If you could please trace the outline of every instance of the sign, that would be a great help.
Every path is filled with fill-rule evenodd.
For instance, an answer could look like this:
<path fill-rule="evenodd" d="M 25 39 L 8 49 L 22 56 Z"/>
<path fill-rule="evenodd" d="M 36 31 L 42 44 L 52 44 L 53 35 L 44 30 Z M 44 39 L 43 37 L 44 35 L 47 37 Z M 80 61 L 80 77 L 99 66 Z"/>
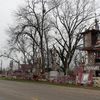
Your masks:
<path fill-rule="evenodd" d="M 83 84 L 87 84 L 88 82 L 89 73 L 83 73 L 81 83 Z"/>

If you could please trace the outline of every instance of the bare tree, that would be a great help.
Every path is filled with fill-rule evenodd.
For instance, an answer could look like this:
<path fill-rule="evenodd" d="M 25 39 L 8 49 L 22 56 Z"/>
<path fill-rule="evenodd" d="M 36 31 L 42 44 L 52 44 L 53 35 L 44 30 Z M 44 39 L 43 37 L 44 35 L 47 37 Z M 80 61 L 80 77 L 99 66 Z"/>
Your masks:
<path fill-rule="evenodd" d="M 7 53 L 3 52 L 5 53 L 0 55 L 1 56 L 8 58 L 12 60 L 20 65 L 21 63 L 28 64 L 29 64 L 33 67 L 34 67 L 33 64 L 34 66 L 34 61 L 36 53 L 37 47 L 37 46 L 33 40 L 29 37 L 24 34 L 20 36 L 16 41 L 16 38 L 17 34 L 15 34 L 16 28 L 10 27 L 8 30 L 9 36 L 10 38 L 8 42 L 8 48 L 6 52 Z M 32 32 L 31 28 L 29 31 L 31 35 L 32 33 L 30 32 Z M 35 33 L 33 37 L 35 37 L 36 40 L 36 35 Z"/>
<path fill-rule="evenodd" d="M 58 45 L 54 45 L 54 47 L 56 50 L 63 64 L 64 68 L 64 72 L 66 75 L 66 70 L 70 68 L 69 67 L 73 59 L 74 53 L 75 55 L 75 50 L 79 47 L 82 41 L 81 40 L 82 36 L 80 33 L 86 28 L 86 24 L 90 19 L 94 17 L 93 14 L 93 8 L 91 5 L 91 0 L 27 0 L 25 6 L 20 8 L 16 13 L 17 23 L 14 24 L 16 24 L 15 27 L 10 29 L 11 30 L 10 34 L 11 36 L 10 41 L 11 46 L 9 54 L 13 53 L 12 52 L 16 53 L 20 52 L 22 55 L 23 64 L 24 63 L 34 64 L 34 60 L 36 56 L 38 58 L 37 50 L 40 55 L 41 61 L 41 66 L 40 66 L 43 72 L 44 72 L 46 64 L 46 58 L 47 60 L 47 64 L 48 68 L 50 64 L 49 61 L 49 41 L 50 35 L 49 33 L 54 31 L 56 33 L 55 37 L 56 43 Z M 45 55 L 46 53 L 46 57 Z"/>
<path fill-rule="evenodd" d="M 82 36 L 80 33 L 86 28 L 86 24 L 92 17 L 93 19 L 93 11 L 92 6 L 90 0 L 53 0 L 53 5 L 57 5 L 58 4 L 59 1 L 60 3 L 59 8 L 58 6 L 55 8 L 57 9 L 53 11 L 53 17 L 51 22 L 53 26 L 55 31 L 58 35 L 59 36 L 55 38 L 57 42 L 59 45 L 58 47 L 54 46 L 56 48 L 58 55 L 59 53 L 59 57 L 60 57 L 64 67 L 65 74 L 66 74 L 66 70 L 70 68 L 69 67 L 72 61 L 73 57 L 74 54 L 76 49 L 80 46 L 80 44 Z"/>
<path fill-rule="evenodd" d="M 17 16 L 21 21 L 22 23 L 20 23 L 20 31 L 15 32 L 17 33 L 17 37 L 21 36 L 23 34 L 27 35 L 32 38 L 33 40 L 39 48 L 40 50 L 42 63 L 41 67 L 44 72 L 45 64 L 45 58 L 44 54 L 45 48 L 45 42 L 47 43 L 48 40 L 47 37 L 46 38 L 48 32 L 46 31 L 49 31 L 50 27 L 50 24 L 48 18 L 50 17 L 48 16 L 49 12 L 55 8 L 55 6 L 54 6 L 50 8 L 49 8 L 47 4 L 49 2 L 46 0 L 28 0 L 27 3 L 26 7 L 21 8 L 17 14 Z M 25 30 L 28 30 L 29 27 L 33 28 L 34 32 L 35 33 L 31 34 Z M 39 40 L 38 44 L 35 39 L 36 38 L 33 38 L 33 34 L 37 34 L 39 39 Z M 23 23 L 24 21 L 26 23 Z M 58 6 L 57 4 L 56 6 Z M 48 49 L 47 50 L 48 52 Z"/>

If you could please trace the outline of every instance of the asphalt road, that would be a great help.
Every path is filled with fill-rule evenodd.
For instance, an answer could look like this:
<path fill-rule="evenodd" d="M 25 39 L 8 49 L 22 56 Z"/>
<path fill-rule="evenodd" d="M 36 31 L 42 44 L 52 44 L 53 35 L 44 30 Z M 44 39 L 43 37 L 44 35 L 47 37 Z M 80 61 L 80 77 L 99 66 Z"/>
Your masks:
<path fill-rule="evenodd" d="M 0 80 L 0 100 L 100 100 L 100 91 L 92 90 L 85 89 L 75 88 L 62 87 L 49 85 L 42 84 L 30 83 L 17 82 L 13 81 L 15 82 L 10 81 Z"/>

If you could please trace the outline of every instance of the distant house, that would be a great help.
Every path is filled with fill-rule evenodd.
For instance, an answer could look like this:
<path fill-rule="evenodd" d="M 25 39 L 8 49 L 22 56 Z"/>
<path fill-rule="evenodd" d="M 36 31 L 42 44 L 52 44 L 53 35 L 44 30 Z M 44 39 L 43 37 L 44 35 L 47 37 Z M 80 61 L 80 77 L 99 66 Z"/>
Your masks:
<path fill-rule="evenodd" d="M 24 73 L 28 73 L 32 71 L 32 66 L 28 64 L 21 64 L 21 67 L 18 69 Z"/>
<path fill-rule="evenodd" d="M 24 79 L 28 79 L 32 77 L 31 70 L 32 72 L 32 66 L 28 64 L 22 64 L 19 66 L 21 67 L 16 70 L 12 72 L 14 73 L 12 75 L 17 78 Z"/>

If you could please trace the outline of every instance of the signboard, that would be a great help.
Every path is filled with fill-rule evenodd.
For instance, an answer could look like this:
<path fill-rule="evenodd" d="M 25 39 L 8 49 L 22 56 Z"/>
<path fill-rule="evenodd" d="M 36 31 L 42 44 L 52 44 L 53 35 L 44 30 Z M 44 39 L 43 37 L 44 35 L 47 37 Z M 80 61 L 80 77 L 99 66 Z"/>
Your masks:
<path fill-rule="evenodd" d="M 87 84 L 88 82 L 89 73 L 83 73 L 81 83 L 83 84 Z"/>
<path fill-rule="evenodd" d="M 52 80 L 57 79 L 58 75 L 59 77 L 59 72 L 55 71 L 50 71 L 49 76 L 49 80 Z"/>

